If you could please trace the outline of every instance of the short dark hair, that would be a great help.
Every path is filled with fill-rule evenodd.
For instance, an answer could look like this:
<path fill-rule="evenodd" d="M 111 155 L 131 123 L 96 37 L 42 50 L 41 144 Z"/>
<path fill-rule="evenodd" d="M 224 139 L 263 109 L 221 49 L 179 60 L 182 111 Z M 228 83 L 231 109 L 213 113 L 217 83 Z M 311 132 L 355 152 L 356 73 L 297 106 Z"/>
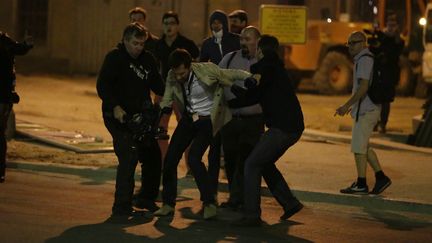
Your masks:
<path fill-rule="evenodd" d="M 172 51 L 169 57 L 168 63 L 170 68 L 177 68 L 183 64 L 186 67 L 184 68 L 188 68 L 191 66 L 192 58 L 190 54 L 187 50 L 178 48 L 176 50 Z"/>
<path fill-rule="evenodd" d="M 390 10 L 386 12 L 386 22 L 393 21 L 397 23 L 398 25 L 401 22 L 397 13 L 393 10 Z"/>
<path fill-rule="evenodd" d="M 277 38 L 271 35 L 262 35 L 258 42 L 258 46 L 261 50 L 264 56 L 274 53 L 276 53 L 277 55 L 279 48 L 279 42 Z"/>
<path fill-rule="evenodd" d="M 162 22 L 166 19 L 171 17 L 175 19 L 177 24 L 179 24 L 179 18 L 177 13 L 173 11 L 167 11 L 169 12 L 165 12 L 162 17 Z"/>
<path fill-rule="evenodd" d="M 239 18 L 241 22 L 242 21 L 245 21 L 247 25 L 248 21 L 248 15 L 246 11 L 242 10 L 238 9 L 240 10 L 235 10 L 229 14 L 229 18 Z"/>
<path fill-rule="evenodd" d="M 146 38 L 148 34 L 146 30 L 143 26 L 138 23 L 129 23 L 125 28 L 123 32 L 123 39 L 128 40 L 130 40 L 132 36 L 137 38 L 144 37 Z"/>
<path fill-rule="evenodd" d="M 133 14 L 137 14 L 138 13 L 143 15 L 144 20 L 146 19 L 147 13 L 145 9 L 140 7 L 134 7 L 136 8 L 131 8 L 133 9 L 129 10 L 129 17 L 130 19 Z"/>

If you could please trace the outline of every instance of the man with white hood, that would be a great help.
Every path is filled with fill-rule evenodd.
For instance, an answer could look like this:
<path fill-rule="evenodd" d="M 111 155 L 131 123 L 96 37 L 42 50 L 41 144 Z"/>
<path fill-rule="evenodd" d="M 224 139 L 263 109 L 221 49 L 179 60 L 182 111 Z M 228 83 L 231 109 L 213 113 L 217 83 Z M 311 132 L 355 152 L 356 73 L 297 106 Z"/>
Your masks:
<path fill-rule="evenodd" d="M 209 61 L 218 64 L 222 60 L 223 56 L 230 52 L 235 51 L 240 49 L 240 38 L 238 34 L 235 34 L 228 31 L 228 19 L 227 14 L 220 10 L 216 10 L 210 15 L 209 22 L 210 28 L 212 32 L 212 36 L 205 39 L 203 42 L 200 55 L 200 62 L 205 62 Z"/>
<path fill-rule="evenodd" d="M 203 41 L 200 56 L 200 62 L 211 62 L 218 65 L 224 56 L 229 53 L 240 49 L 240 35 L 232 33 L 228 30 L 229 26 L 227 14 L 220 10 L 216 10 L 209 16 L 209 23 L 212 35 Z M 219 173 L 221 152 L 221 136 L 219 132 L 214 137 L 213 141 L 210 146 L 208 157 L 209 163 L 209 173 L 212 181 L 216 180 L 217 181 L 219 177 Z M 217 188 L 213 188 L 213 192 L 217 198 Z"/>

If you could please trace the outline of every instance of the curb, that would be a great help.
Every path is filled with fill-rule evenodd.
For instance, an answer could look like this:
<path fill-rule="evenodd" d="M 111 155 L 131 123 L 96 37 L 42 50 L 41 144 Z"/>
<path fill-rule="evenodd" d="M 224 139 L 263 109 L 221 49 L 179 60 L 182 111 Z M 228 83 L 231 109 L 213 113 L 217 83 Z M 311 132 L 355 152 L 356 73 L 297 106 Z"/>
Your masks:
<path fill-rule="evenodd" d="M 394 142 L 376 138 L 370 138 L 370 145 L 375 148 L 394 150 L 407 151 L 414 152 L 418 152 L 432 155 L 432 148 L 420 147 Z M 312 129 L 305 129 L 302 136 L 310 137 L 318 141 L 322 141 L 326 142 L 327 141 L 340 142 L 350 144 L 351 142 L 351 135 L 346 135 L 324 132 Z"/>

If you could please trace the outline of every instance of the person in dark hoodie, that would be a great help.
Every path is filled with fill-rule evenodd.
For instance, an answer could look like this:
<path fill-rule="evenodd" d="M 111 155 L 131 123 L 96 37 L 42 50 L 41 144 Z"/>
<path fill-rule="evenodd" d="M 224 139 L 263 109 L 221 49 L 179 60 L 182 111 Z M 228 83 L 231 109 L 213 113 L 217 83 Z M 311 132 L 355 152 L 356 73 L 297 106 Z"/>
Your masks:
<path fill-rule="evenodd" d="M 287 183 L 275 165 L 278 159 L 292 146 L 299 140 L 304 129 L 303 113 L 290 79 L 278 54 L 279 43 L 276 37 L 264 34 L 259 40 L 256 56 L 259 62 L 249 67 L 254 78 L 245 80 L 245 86 L 247 90 L 235 85 L 232 86 L 232 91 L 238 98 L 229 101 L 229 106 L 235 108 L 259 103 L 262 107 L 265 123 L 268 129 L 262 136 L 246 160 L 244 171 L 244 217 L 233 225 L 246 226 L 259 226 L 262 222 L 261 218 L 260 199 L 261 177 L 263 177 L 273 195 L 284 210 L 284 214 L 279 219 L 286 220 L 304 207 L 292 193 Z"/>
<path fill-rule="evenodd" d="M 139 23 L 131 23 L 124 29 L 122 42 L 113 50 L 106 55 L 97 80 L 97 92 L 102 101 L 102 110 L 105 125 L 113 138 L 114 151 L 118 158 L 115 195 L 111 218 L 127 218 L 132 215 L 132 199 L 134 187 L 134 174 L 138 161 L 143 162 L 141 198 L 142 196 L 142 207 L 154 212 L 158 209 L 155 203 L 159 190 L 161 171 L 161 154 L 159 146 L 154 136 L 147 136 L 142 141 L 135 138 L 136 132 L 128 126 L 127 117 L 131 117 L 135 114 L 142 113 L 144 108 L 152 105 L 150 90 L 159 95 L 164 95 L 164 86 L 154 58 L 149 52 L 144 50 L 144 46 L 148 33 Z"/>
<path fill-rule="evenodd" d="M 220 10 L 216 10 L 210 15 L 209 22 L 210 28 L 212 32 L 212 36 L 204 40 L 202 46 L 200 56 L 200 62 L 205 62 L 209 61 L 213 63 L 218 64 L 222 60 L 223 56 L 230 52 L 235 51 L 240 49 L 240 38 L 238 34 L 235 34 L 228 31 L 228 19 L 226 13 Z"/>
<path fill-rule="evenodd" d="M 209 22 L 210 28 L 212 32 L 212 36 L 204 40 L 201 49 L 200 58 L 200 62 L 211 62 L 218 65 L 219 63 L 226 54 L 240 49 L 240 35 L 232 33 L 228 30 L 229 25 L 227 14 L 220 10 L 216 10 L 210 15 Z M 218 180 L 219 174 L 221 151 L 221 135 L 219 133 L 215 135 L 208 154 L 208 160 L 213 162 L 208 164 L 215 165 L 214 167 L 209 168 L 209 172 L 213 181 Z"/>
<path fill-rule="evenodd" d="M 18 42 L 9 37 L 7 34 L 0 31 L 0 183 L 5 182 L 6 158 L 7 145 L 6 138 L 6 128 L 9 115 L 11 112 L 14 103 L 18 103 L 19 97 L 15 91 L 15 55 L 25 55 L 33 46 L 33 40 L 31 36 L 25 36 L 24 42 Z"/>

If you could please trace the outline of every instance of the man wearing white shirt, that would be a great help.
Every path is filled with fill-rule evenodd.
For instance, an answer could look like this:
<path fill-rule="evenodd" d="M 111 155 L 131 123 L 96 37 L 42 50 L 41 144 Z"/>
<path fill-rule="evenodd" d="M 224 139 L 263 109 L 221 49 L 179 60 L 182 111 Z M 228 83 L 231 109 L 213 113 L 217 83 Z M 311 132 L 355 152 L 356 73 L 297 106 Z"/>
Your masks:
<path fill-rule="evenodd" d="M 379 194 L 384 191 L 387 187 L 391 185 L 391 181 L 383 172 L 376 154 L 374 150 L 369 145 L 369 139 L 372 133 L 374 127 L 377 123 L 379 119 L 381 110 L 381 105 L 373 103 L 367 94 L 371 81 L 373 70 L 373 56 L 367 46 L 367 39 L 365 33 L 356 31 L 349 36 L 347 44 L 350 53 L 354 58 L 353 89 L 351 98 L 343 105 L 336 109 L 335 115 L 343 116 L 347 114 L 351 111 L 351 115 L 353 119 L 351 151 L 353 152 L 356 163 L 358 179 L 350 186 L 340 190 L 341 193 L 352 194 L 368 194 L 369 190 L 366 181 L 366 169 L 368 162 L 375 172 L 376 182 L 374 187 L 370 194 Z"/>

